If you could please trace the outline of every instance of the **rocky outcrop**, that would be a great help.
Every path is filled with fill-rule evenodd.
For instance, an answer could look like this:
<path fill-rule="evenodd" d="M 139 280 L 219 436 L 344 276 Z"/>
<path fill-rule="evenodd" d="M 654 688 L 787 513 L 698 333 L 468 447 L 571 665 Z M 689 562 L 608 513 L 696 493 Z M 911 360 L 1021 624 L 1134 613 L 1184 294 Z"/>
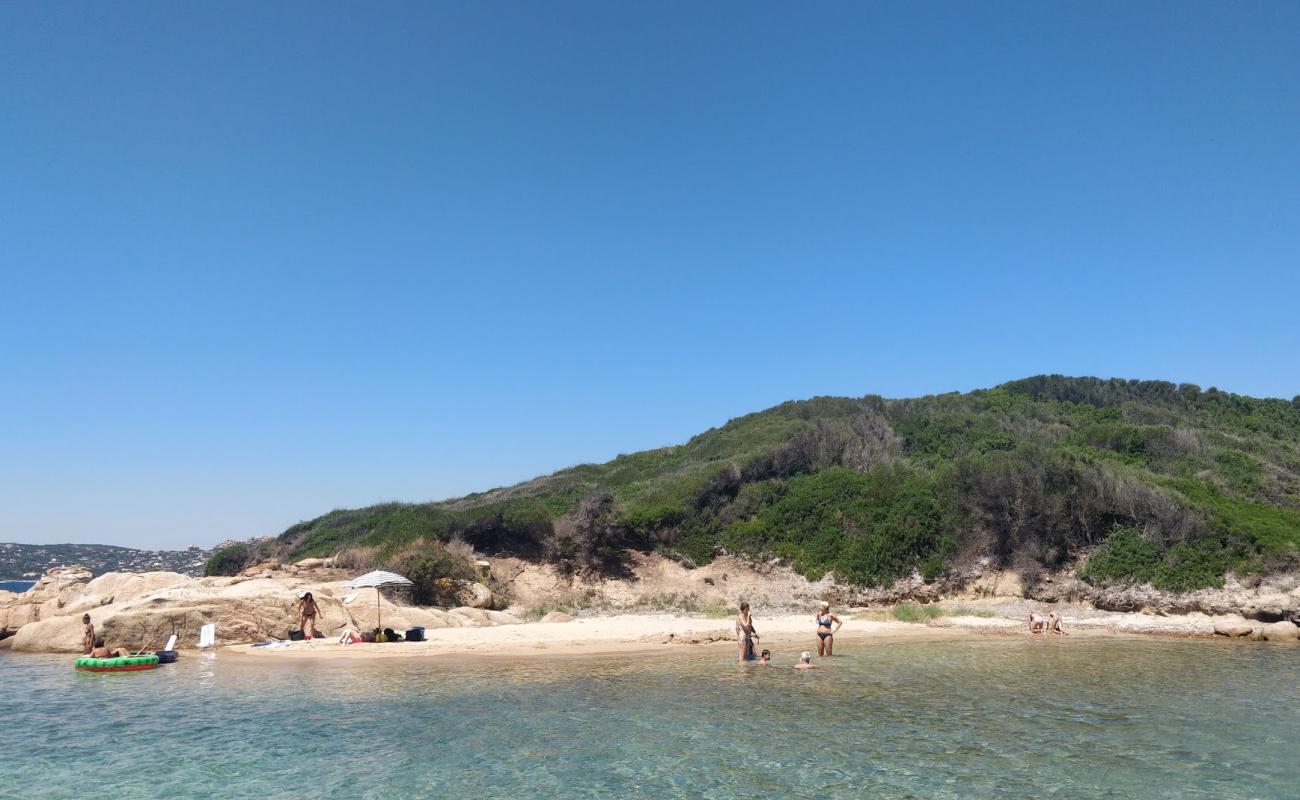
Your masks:
<path fill-rule="evenodd" d="M 562 623 L 574 621 L 575 616 L 559 611 L 551 611 L 543 616 L 540 621 L 544 623 Z"/>
<path fill-rule="evenodd" d="M 484 584 L 471 581 L 457 580 L 455 581 L 439 581 L 439 584 L 445 587 L 445 594 L 453 599 L 458 606 L 479 609 L 491 609 L 494 599 L 491 590 Z"/>
<path fill-rule="evenodd" d="M 1259 631 L 1259 638 L 1265 641 L 1295 641 L 1300 639 L 1300 627 L 1287 619 L 1262 626 Z"/>
<path fill-rule="evenodd" d="M 86 571 L 52 573 L 10 605 L 0 609 L 0 621 L 17 628 L 11 646 L 15 651 L 76 653 L 82 649 L 82 614 L 89 613 L 97 630 L 111 645 L 132 648 L 160 648 L 171 634 L 177 635 L 180 647 L 194 647 L 200 627 L 210 623 L 216 625 L 218 645 L 286 637 L 298 624 L 298 594 L 311 590 L 320 610 L 315 624 L 319 633 L 332 638 L 348 627 L 366 630 L 381 626 L 402 630 L 417 626 L 432 628 L 485 626 L 518 623 L 519 619 L 504 613 L 466 605 L 447 610 L 404 605 L 372 590 L 342 590 L 343 580 L 319 580 L 320 571 L 306 575 L 304 570 L 270 569 L 265 566 L 254 576 L 193 578 L 175 573 L 109 573 L 94 578 Z M 469 598 L 482 603 L 482 594 L 470 591 Z"/>
<path fill-rule="evenodd" d="M 1250 636 L 1255 630 L 1254 626 L 1246 623 L 1236 623 L 1224 621 L 1214 623 L 1214 634 L 1234 638 L 1246 637 Z"/>

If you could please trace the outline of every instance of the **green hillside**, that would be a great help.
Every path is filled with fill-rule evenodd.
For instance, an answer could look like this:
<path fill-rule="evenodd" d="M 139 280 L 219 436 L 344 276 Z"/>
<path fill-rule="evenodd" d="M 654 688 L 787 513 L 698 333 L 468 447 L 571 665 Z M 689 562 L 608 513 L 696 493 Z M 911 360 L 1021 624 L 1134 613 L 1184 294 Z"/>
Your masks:
<path fill-rule="evenodd" d="M 433 504 L 386 504 L 358 510 L 337 510 L 289 529 L 254 552 L 235 550 L 215 555 L 209 571 L 231 571 L 252 558 L 327 555 L 352 546 L 374 547 L 382 557 L 414 542 L 464 539 L 479 551 L 549 559 L 573 569 L 615 569 L 627 549 L 654 549 L 687 562 L 704 563 L 720 552 L 786 560 L 811 578 L 833 571 L 843 581 L 876 586 L 917 571 L 933 579 L 982 561 L 1018 570 L 1029 578 L 1092 554 L 1080 573 L 1091 581 L 1148 581 L 1175 591 L 1220 583 L 1226 570 L 1255 574 L 1300 567 L 1300 400 L 1258 399 L 1169 382 L 1039 376 L 980 391 L 906 399 L 824 397 L 782 404 L 699 434 L 683 445 L 620 456 L 605 464 L 576 466 L 518 485 Z"/>

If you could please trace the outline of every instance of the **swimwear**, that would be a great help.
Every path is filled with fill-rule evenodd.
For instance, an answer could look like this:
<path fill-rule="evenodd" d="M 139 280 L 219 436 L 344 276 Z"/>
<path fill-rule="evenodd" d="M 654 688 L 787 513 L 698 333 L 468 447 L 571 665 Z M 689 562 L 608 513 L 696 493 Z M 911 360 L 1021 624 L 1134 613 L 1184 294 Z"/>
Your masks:
<path fill-rule="evenodd" d="M 830 636 L 832 636 L 832 633 L 828 631 L 818 631 L 817 635 L 821 639 L 825 639 Z"/>

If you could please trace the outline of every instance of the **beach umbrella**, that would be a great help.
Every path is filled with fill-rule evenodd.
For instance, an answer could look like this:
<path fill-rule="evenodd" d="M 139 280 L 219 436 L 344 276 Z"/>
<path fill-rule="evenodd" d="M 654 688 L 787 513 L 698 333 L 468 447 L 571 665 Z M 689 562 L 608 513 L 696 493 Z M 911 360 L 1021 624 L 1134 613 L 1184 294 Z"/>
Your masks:
<path fill-rule="evenodd" d="M 343 584 L 341 588 L 346 589 L 360 589 L 373 587 L 376 589 L 378 626 L 382 631 L 382 625 L 380 605 L 380 588 L 387 586 L 407 586 L 412 585 L 412 581 L 395 573 L 384 571 L 372 571 Z"/>

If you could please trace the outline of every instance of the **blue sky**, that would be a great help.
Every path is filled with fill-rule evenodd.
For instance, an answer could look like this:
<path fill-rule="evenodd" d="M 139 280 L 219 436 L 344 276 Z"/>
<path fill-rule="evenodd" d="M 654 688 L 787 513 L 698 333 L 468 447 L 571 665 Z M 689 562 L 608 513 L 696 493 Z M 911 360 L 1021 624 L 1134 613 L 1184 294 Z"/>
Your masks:
<path fill-rule="evenodd" d="M 336 507 L 444 498 L 687 438 L 729 418 L 791 399 L 823 394 L 902 396 L 978 388 L 1041 372 L 1192 381 L 1246 394 L 1290 397 L 1300 392 L 1300 5 L 1280 3 L 1012 4 L 513 3 L 393 4 L 374 9 L 326 3 L 3 4 L 0 12 L 0 540 L 178 546 L 268 534 Z"/>

